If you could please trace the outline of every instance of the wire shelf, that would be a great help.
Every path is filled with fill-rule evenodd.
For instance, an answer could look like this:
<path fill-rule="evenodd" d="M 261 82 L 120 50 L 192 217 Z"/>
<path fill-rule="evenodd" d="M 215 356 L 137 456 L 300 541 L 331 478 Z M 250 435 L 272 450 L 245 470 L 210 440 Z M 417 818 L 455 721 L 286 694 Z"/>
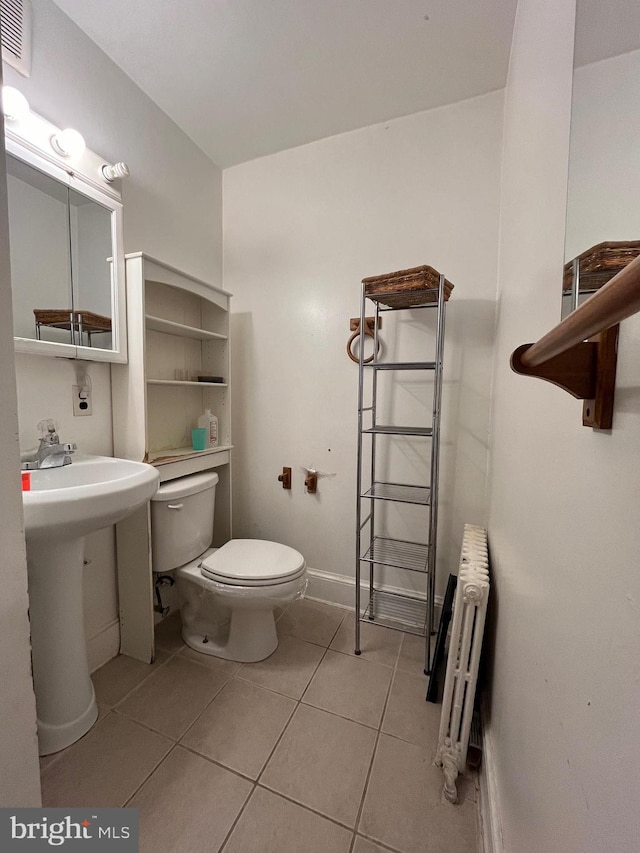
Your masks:
<path fill-rule="evenodd" d="M 425 486 L 421 486 L 378 481 L 373 483 L 369 489 L 360 496 L 367 498 L 423 505 L 429 505 L 430 501 L 430 488 Z"/>
<path fill-rule="evenodd" d="M 360 621 L 377 624 L 425 637 L 426 629 L 425 622 L 426 610 L 424 600 L 396 594 L 375 590 Z"/>
<path fill-rule="evenodd" d="M 428 545 L 389 538 L 379 537 L 374 537 L 373 541 L 367 551 L 361 559 L 367 562 L 419 572 L 426 573 L 428 569 L 427 565 L 429 549 Z"/>
<path fill-rule="evenodd" d="M 365 368 L 374 368 L 378 370 L 392 370 L 396 371 L 405 370 L 435 370 L 437 365 L 435 361 L 396 362 L 374 362 L 364 363 Z"/>
<path fill-rule="evenodd" d="M 413 436 L 431 436 L 433 432 L 432 427 L 409 427 L 385 425 L 378 425 L 369 429 L 363 429 L 361 433 L 372 434 L 402 435 Z"/>

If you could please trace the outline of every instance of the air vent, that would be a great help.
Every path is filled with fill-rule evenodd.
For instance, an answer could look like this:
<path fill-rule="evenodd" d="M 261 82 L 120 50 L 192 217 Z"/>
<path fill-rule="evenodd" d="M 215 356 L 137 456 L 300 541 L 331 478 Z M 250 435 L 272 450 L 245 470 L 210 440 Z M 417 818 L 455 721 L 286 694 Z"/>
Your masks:
<path fill-rule="evenodd" d="M 2 31 L 2 59 L 24 76 L 30 76 L 31 68 L 31 16 L 32 12 L 30 0 L 0 0 L 0 15 Z"/>

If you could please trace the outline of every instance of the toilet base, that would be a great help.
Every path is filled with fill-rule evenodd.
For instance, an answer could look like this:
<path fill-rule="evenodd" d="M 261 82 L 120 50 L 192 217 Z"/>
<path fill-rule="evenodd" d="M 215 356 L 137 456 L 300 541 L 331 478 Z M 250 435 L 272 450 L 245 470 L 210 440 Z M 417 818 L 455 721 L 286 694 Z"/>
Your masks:
<path fill-rule="evenodd" d="M 273 610 L 269 609 L 264 611 L 248 610 L 234 610 L 223 637 L 203 633 L 187 626 L 182 628 L 182 638 L 189 647 L 201 653 L 239 662 L 256 662 L 266 659 L 277 649 L 278 641 Z"/>
<path fill-rule="evenodd" d="M 182 624 L 182 638 L 189 647 L 201 653 L 239 662 L 252 663 L 266 659 L 277 649 L 278 643 L 274 612 L 276 608 L 285 606 L 293 600 L 304 596 L 307 583 L 305 572 L 291 580 L 259 587 L 249 587 L 223 584 L 203 576 L 200 570 L 201 558 L 175 570 L 175 578 L 180 600 Z"/>

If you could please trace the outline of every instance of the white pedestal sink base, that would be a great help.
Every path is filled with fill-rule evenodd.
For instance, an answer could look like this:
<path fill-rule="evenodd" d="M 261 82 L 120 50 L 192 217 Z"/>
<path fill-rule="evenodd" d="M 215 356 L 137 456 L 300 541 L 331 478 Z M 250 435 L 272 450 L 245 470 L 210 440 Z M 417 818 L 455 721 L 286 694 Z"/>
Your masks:
<path fill-rule="evenodd" d="M 28 574 L 32 644 L 33 674 L 37 708 L 39 751 L 40 755 L 47 755 L 58 751 L 72 744 L 88 731 L 97 719 L 98 709 L 88 667 L 83 608 L 83 574 L 84 538 L 32 540 L 27 536 Z"/>
<path fill-rule="evenodd" d="M 40 754 L 45 755 L 61 750 L 85 734 L 97 718 L 98 712 L 88 666 L 84 626 L 83 599 L 83 571 L 84 537 L 88 534 L 119 522 L 151 498 L 159 484 L 159 473 L 151 465 L 130 460 L 76 454 L 72 464 L 54 468 L 35 469 L 30 472 L 30 489 L 22 492 L 26 537 L 32 643 L 33 674 L 38 721 Z"/>
<path fill-rule="evenodd" d="M 74 743 L 90 730 L 98 718 L 99 710 L 94 695 L 90 704 L 82 715 L 64 725 L 57 726 L 45 723 L 39 717 L 37 721 L 38 729 L 39 756 L 44 756 L 57 752 Z"/>

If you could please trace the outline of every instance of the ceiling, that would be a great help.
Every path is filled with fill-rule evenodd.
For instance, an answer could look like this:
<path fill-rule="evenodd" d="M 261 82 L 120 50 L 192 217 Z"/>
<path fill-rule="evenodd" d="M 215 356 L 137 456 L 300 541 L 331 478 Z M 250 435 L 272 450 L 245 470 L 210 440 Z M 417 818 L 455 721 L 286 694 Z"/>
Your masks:
<path fill-rule="evenodd" d="M 55 0 L 58 6 L 219 166 L 225 167 L 322 138 L 490 92 L 505 86 L 517 0 L 186 0 Z M 640 0 L 578 0 L 576 64 L 584 64 L 639 47 L 640 41 Z"/>
<path fill-rule="evenodd" d="M 574 63 L 576 67 L 601 60 L 640 48 L 640 0 L 577 0 L 575 52 Z"/>
<path fill-rule="evenodd" d="M 186 0 L 54 0 L 60 8 L 221 167 L 223 167 L 350 130 L 486 93 L 505 86 L 516 0 Z"/>

